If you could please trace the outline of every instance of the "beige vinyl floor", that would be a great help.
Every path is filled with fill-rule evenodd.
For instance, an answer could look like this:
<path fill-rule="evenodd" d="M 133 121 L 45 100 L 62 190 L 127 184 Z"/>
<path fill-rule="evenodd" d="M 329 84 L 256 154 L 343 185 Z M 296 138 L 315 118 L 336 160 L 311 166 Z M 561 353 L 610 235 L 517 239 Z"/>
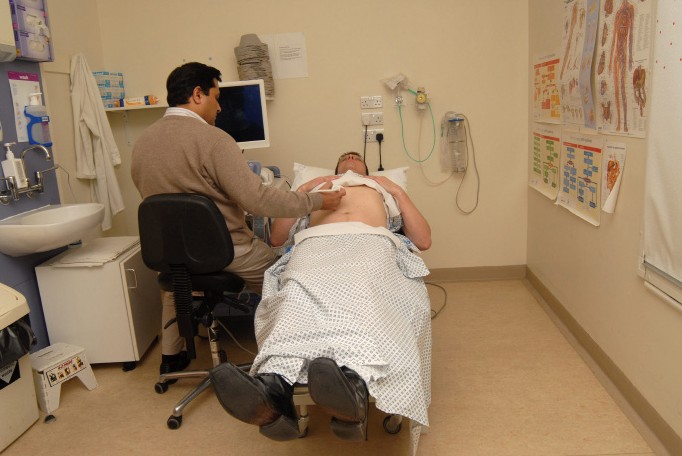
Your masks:
<path fill-rule="evenodd" d="M 594 373 L 535 298 L 536 294 L 524 280 L 441 283 L 447 295 L 447 305 L 433 321 L 433 375 L 429 433 L 420 436 L 418 455 L 509 456 L 664 455 L 647 433 L 628 412 L 600 381 L 600 373 Z M 75 378 L 62 385 L 60 406 L 53 414 L 57 420 L 45 424 L 43 412 L 35 424 L 3 452 L 3 456 L 48 455 L 291 455 L 409 455 L 409 427 L 406 422 L 398 435 L 385 434 L 382 425 L 384 414 L 371 406 L 368 440 L 360 443 L 340 441 L 330 432 L 328 416 L 311 406 L 308 436 L 291 442 L 273 442 L 260 435 L 257 428 L 237 421 L 224 412 L 210 389 L 186 409 L 181 429 L 171 431 L 165 424 L 175 402 L 196 383 L 193 379 L 175 384 L 162 396 L 154 391 L 160 357 L 160 345 L 155 343 L 133 371 L 123 372 L 120 364 L 93 366 L 99 386 L 90 392 Z M 199 341 L 200 358 L 191 367 L 204 368 L 210 365 L 207 342 Z M 235 330 L 235 336 L 251 351 L 255 347 L 250 330 Z M 444 290 L 429 286 L 434 309 L 443 305 Z M 228 351 L 235 362 L 249 361 L 249 355 L 229 346 Z"/>

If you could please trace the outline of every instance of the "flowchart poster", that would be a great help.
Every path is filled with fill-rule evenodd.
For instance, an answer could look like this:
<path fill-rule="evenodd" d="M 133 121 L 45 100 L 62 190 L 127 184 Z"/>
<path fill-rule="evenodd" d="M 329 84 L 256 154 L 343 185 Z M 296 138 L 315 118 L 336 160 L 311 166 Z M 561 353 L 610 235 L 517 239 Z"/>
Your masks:
<path fill-rule="evenodd" d="M 562 137 L 561 160 L 561 184 L 557 203 L 597 227 L 600 223 L 601 203 L 602 158 L 603 138 L 599 136 L 577 132 L 564 131 Z"/>
<path fill-rule="evenodd" d="M 535 123 L 533 128 L 531 168 L 529 174 L 529 185 L 536 190 L 552 200 L 556 199 L 559 191 L 560 179 L 561 126 L 555 125 L 539 124 Z"/>
<path fill-rule="evenodd" d="M 534 80 L 533 119 L 538 122 L 561 123 L 561 103 L 559 91 L 558 70 L 560 59 L 556 54 L 551 54 L 536 58 L 533 66 Z"/>

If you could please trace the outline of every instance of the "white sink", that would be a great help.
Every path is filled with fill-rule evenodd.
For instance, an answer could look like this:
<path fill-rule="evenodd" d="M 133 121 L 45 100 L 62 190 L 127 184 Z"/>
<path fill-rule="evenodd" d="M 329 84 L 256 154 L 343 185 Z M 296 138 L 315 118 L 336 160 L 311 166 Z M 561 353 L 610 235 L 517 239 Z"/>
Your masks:
<path fill-rule="evenodd" d="M 0 220 L 0 252 L 13 257 L 52 250 L 80 240 L 93 229 L 102 222 L 104 215 L 104 205 L 97 203 L 50 205 Z"/>

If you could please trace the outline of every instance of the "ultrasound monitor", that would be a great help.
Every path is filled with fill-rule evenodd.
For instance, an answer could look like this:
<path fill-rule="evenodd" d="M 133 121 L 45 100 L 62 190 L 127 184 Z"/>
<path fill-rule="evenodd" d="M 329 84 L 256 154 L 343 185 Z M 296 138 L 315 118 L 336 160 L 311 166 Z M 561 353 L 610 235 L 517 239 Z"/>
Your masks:
<path fill-rule="evenodd" d="M 220 94 L 219 103 L 222 111 L 217 115 L 215 126 L 225 131 L 233 137 L 241 149 L 247 149 L 269 147 L 270 143 L 264 86 L 263 79 L 242 81 L 226 82 L 219 83 Z"/>

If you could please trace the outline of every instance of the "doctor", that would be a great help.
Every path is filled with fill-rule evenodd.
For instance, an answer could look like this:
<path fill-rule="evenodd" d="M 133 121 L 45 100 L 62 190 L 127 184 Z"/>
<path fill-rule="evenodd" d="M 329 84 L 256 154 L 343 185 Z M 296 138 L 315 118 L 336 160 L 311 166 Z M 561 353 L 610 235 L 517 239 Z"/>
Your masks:
<path fill-rule="evenodd" d="M 260 177 L 252 172 L 235 140 L 225 132 L 214 126 L 216 117 L 221 110 L 219 103 L 221 74 L 218 69 L 193 61 L 174 69 L 167 78 L 167 100 L 169 107 L 163 117 L 148 128 L 133 146 L 131 170 L 132 178 L 142 198 L 161 193 L 197 193 L 212 198 L 224 216 L 234 244 L 235 258 L 226 269 L 241 276 L 252 291 L 261 294 L 264 271 L 276 261 L 276 254 L 248 228 L 245 218 L 245 212 L 258 216 L 281 217 L 299 217 L 320 209 L 333 210 L 338 206 L 346 191 L 313 194 L 287 191 L 262 185 Z M 162 362 L 159 372 L 166 373 L 184 369 L 189 364 L 177 326 L 174 324 L 162 330 Z M 175 317 L 172 295 L 164 292 L 162 326 Z"/>

